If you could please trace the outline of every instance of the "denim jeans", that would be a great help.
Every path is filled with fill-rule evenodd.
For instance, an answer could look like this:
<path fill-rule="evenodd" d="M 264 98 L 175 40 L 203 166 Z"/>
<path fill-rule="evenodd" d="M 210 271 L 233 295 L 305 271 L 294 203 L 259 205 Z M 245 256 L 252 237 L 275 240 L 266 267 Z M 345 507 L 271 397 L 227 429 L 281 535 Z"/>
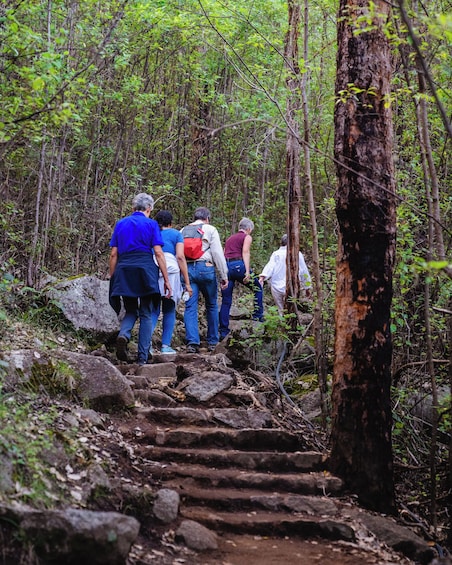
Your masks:
<path fill-rule="evenodd" d="M 192 344 L 199 345 L 200 341 L 198 321 L 198 303 L 200 292 L 204 298 L 207 322 L 207 335 L 206 337 L 208 345 L 214 345 L 218 343 L 218 288 L 217 279 L 214 266 L 210 263 L 203 261 L 188 262 L 188 272 L 193 294 L 186 303 L 184 315 L 184 319 L 186 335 L 186 344 Z"/>
<path fill-rule="evenodd" d="M 152 329 L 151 334 L 152 336 L 157 325 L 161 308 L 162 310 L 162 345 L 171 345 L 176 319 L 176 305 L 174 300 L 162 297 L 161 302 L 158 303 L 157 307 L 152 309 Z"/>
<path fill-rule="evenodd" d="M 226 289 L 222 289 L 222 302 L 219 317 L 219 331 L 220 339 L 223 339 L 229 332 L 229 318 L 232 302 L 233 290 L 236 282 L 239 282 L 254 292 L 254 303 L 253 318 L 262 322 L 263 316 L 263 289 L 259 282 L 258 277 L 251 274 L 251 280 L 247 283 L 242 282 L 245 276 L 246 270 L 243 260 L 228 261 L 228 277 L 229 281 Z"/>
<path fill-rule="evenodd" d="M 152 321 L 151 317 L 154 306 L 151 295 L 139 298 L 127 297 L 123 297 L 124 305 L 126 313 L 120 325 L 119 336 L 124 336 L 129 342 L 134 325 L 139 317 L 140 320 L 138 339 L 138 362 L 147 362 L 150 343 L 152 335 Z"/>

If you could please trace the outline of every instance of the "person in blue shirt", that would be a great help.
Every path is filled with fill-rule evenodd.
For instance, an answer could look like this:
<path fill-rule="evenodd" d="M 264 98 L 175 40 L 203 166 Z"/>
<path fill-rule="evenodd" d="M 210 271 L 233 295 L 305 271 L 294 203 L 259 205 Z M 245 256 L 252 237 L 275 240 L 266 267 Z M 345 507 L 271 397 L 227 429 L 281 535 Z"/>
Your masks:
<path fill-rule="evenodd" d="M 116 353 L 119 360 L 129 361 L 128 346 L 133 328 L 139 317 L 140 323 L 138 337 L 138 365 L 147 364 L 152 333 L 152 311 L 160 301 L 159 276 L 159 268 L 163 278 L 165 296 L 170 297 L 172 292 L 168 276 L 165 258 L 162 248 L 163 243 L 158 223 L 149 217 L 154 205 L 153 197 L 145 193 L 140 193 L 134 197 L 132 214 L 118 221 L 115 226 L 110 242 L 111 251 L 109 263 L 110 271 L 110 302 L 118 314 L 121 297 L 126 312 L 121 322 L 116 344 Z"/>
<path fill-rule="evenodd" d="M 181 274 L 184 281 L 185 290 L 190 298 L 193 292 L 190 284 L 186 260 L 184 252 L 184 240 L 181 232 L 172 227 L 173 216 L 168 210 L 161 210 L 156 214 L 155 219 L 160 226 L 163 243 L 162 249 L 165 255 L 168 273 L 172 290 L 172 296 L 169 298 L 164 295 L 164 288 L 162 276 L 158 279 L 162 296 L 161 300 L 162 318 L 162 340 L 161 354 L 174 354 L 177 352 L 171 347 L 171 343 L 176 320 L 176 306 L 181 298 L 183 291 L 181 280 Z M 152 334 L 157 324 L 160 313 L 160 302 L 157 308 L 153 309 L 152 316 Z M 152 345 L 150 352 L 152 355 Z"/>

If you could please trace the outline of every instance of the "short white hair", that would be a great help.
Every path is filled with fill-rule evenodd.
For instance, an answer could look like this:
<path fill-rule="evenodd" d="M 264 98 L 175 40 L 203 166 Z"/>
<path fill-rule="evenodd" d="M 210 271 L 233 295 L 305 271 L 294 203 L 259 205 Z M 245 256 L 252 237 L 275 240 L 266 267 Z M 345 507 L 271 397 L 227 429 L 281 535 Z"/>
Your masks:
<path fill-rule="evenodd" d="M 254 222 L 248 218 L 245 217 L 240 220 L 238 228 L 239 230 L 243 230 L 250 229 L 252 232 L 254 229 Z"/>
<path fill-rule="evenodd" d="M 154 200 L 152 196 L 148 194 L 144 193 L 140 193 L 134 197 L 133 202 L 133 210 L 140 211 L 145 211 L 148 209 L 153 210 L 154 206 Z"/>

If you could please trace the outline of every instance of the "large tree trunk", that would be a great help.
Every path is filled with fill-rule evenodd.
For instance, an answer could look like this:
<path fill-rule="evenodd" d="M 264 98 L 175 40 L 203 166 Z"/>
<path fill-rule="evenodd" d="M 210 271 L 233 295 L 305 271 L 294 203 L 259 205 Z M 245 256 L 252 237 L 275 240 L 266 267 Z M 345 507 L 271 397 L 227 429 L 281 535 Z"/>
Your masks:
<path fill-rule="evenodd" d="M 391 407 L 390 396 L 392 347 L 390 331 L 390 310 L 392 295 L 392 277 L 395 249 L 395 217 L 394 178 L 392 156 L 393 139 L 392 118 L 389 102 L 391 71 L 389 44 L 381 28 L 390 13 L 390 4 L 383 0 L 375 1 L 374 14 L 370 14 L 368 0 L 340 0 L 338 31 L 338 59 L 336 87 L 338 98 L 335 114 L 335 152 L 338 179 L 337 214 L 340 229 L 337 265 L 335 361 L 333 373 L 331 455 L 332 470 L 344 478 L 347 486 L 358 495 L 362 504 L 381 512 L 395 512 L 391 439 Z M 372 28 L 364 15 L 372 19 Z"/>

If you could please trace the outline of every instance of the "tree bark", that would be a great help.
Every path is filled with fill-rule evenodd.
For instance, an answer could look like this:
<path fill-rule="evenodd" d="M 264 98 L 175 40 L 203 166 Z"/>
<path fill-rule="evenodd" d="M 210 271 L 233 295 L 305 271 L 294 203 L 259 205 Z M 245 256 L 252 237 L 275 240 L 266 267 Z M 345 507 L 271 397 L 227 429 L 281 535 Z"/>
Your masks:
<path fill-rule="evenodd" d="M 286 308 L 289 313 L 295 314 L 289 321 L 294 332 L 298 322 L 297 305 L 300 289 L 300 284 L 298 275 L 299 267 L 300 229 L 301 186 L 300 175 L 300 155 L 299 126 L 297 114 L 302 106 L 300 96 L 300 70 L 298 60 L 299 53 L 298 42 L 300 23 L 300 4 L 295 0 L 288 0 L 289 25 L 285 45 L 285 56 L 287 71 L 286 83 L 289 92 L 288 96 L 286 117 L 287 123 L 286 160 L 286 168 L 288 195 L 287 249 L 286 264 Z"/>
<path fill-rule="evenodd" d="M 382 28 L 390 13 L 390 4 L 382 0 L 374 2 L 374 13 L 370 13 L 368 0 L 340 0 L 336 89 L 338 97 L 335 113 L 335 153 L 338 183 L 336 206 L 339 228 L 335 323 L 335 352 L 332 399 L 331 467 L 333 471 L 342 476 L 348 488 L 357 494 L 362 504 L 377 511 L 389 513 L 395 512 L 391 434 L 392 421 L 390 395 L 392 348 L 390 329 L 390 314 L 396 230 L 393 163 L 392 158 L 393 139 L 392 116 L 389 101 L 391 73 L 390 50 Z"/>
<path fill-rule="evenodd" d="M 311 227 L 312 243 L 312 271 L 316 300 L 314 308 L 314 333 L 316 357 L 316 368 L 318 379 L 322 417 L 322 424 L 325 429 L 328 415 L 327 396 L 327 365 L 323 327 L 323 293 L 320 264 L 319 241 L 313 182 L 312 181 L 310 143 L 311 131 L 308 107 L 308 70 L 304 71 L 301 83 L 301 90 L 303 113 L 303 143 L 304 165 L 304 181 Z M 304 11 L 303 56 L 304 62 L 308 61 L 308 33 L 309 9 L 308 0 L 304 0 Z"/>

